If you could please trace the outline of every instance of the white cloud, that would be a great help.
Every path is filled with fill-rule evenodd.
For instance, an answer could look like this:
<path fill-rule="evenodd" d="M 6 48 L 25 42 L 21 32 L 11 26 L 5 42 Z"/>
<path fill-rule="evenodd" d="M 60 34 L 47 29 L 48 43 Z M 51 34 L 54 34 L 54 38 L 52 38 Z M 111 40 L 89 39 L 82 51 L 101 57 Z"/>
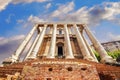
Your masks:
<path fill-rule="evenodd" d="M 31 27 L 35 24 L 41 22 L 46 22 L 46 20 L 42 18 L 41 18 L 38 16 L 33 16 L 31 13 L 30 17 L 29 15 L 27 19 L 19 19 L 17 20 L 17 24 L 21 24 L 23 28 L 24 27 L 25 28 L 29 26 L 30 27 Z"/>
<path fill-rule="evenodd" d="M 0 37 L 0 46 L 6 44 L 10 42 L 13 42 L 17 40 L 23 39 L 25 36 L 23 35 L 18 35 L 8 38 Z"/>
<path fill-rule="evenodd" d="M 0 11 L 4 10 L 6 7 L 11 1 L 12 0 L 0 0 Z"/>
<path fill-rule="evenodd" d="M 67 21 L 79 22 L 84 23 L 88 23 L 89 21 L 88 22 L 89 18 L 88 11 L 87 12 L 87 7 L 83 7 L 78 10 L 71 13 L 70 13 L 63 18 L 61 19 Z"/>
<path fill-rule="evenodd" d="M 17 24 L 25 23 L 24 22 L 24 20 L 23 19 L 19 19 L 18 21 L 17 19 Z"/>
<path fill-rule="evenodd" d="M 93 23 L 98 23 L 99 25 L 100 21 L 101 21 L 105 20 L 113 22 L 116 22 L 117 20 L 120 21 L 120 18 L 116 17 L 119 15 L 120 17 L 120 8 L 119 10 L 120 6 L 120 2 L 105 2 L 107 3 L 103 3 L 102 5 L 92 7 L 89 11 L 90 18 L 90 22 L 93 21 L 95 22 Z M 104 7 L 101 7 L 102 6 Z"/>
<path fill-rule="evenodd" d="M 59 17 L 59 18 L 63 15 L 67 14 L 73 10 L 74 8 L 74 2 L 73 1 L 66 4 L 62 5 L 59 5 L 58 9 L 54 11 L 51 15 L 51 17 Z"/>
<path fill-rule="evenodd" d="M 30 15 L 27 19 L 28 20 L 17 20 L 18 25 L 20 23 L 24 24 L 23 25 L 23 27 L 33 26 L 35 23 L 43 22 L 47 22 L 45 20 L 37 16 Z"/>
<path fill-rule="evenodd" d="M 51 1 L 49 0 L 0 0 L 0 11 L 4 10 L 6 8 L 8 4 L 12 3 L 13 4 L 25 3 L 29 3 L 36 2 L 41 3 Z"/>
<path fill-rule="evenodd" d="M 104 4 L 107 6 L 105 7 L 106 13 L 104 16 L 105 19 L 115 22 L 119 24 L 120 24 L 120 2 L 109 2 Z M 109 6 L 110 6 L 110 7 L 109 8 Z"/>
<path fill-rule="evenodd" d="M 39 18 L 39 17 L 31 15 L 30 15 L 28 19 L 28 22 L 35 24 L 34 23 L 44 22 L 44 20 Z"/>
<path fill-rule="evenodd" d="M 14 52 L 18 47 L 20 43 L 21 43 L 25 36 L 23 35 L 15 35 L 17 36 L 13 36 L 9 38 L 1 37 L 0 38 L 0 63 L 6 58 L 10 57 L 11 55 L 11 54 L 15 53 Z"/>
<path fill-rule="evenodd" d="M 39 2 L 40 3 L 50 1 L 48 0 L 13 0 L 12 2 L 13 4 L 26 3 Z"/>
<path fill-rule="evenodd" d="M 94 24 L 95 26 L 98 25 L 101 21 L 105 20 L 107 21 L 116 22 L 118 24 L 120 24 L 120 2 L 106 2 L 102 4 L 93 6 L 94 7 L 89 8 L 85 6 L 78 9 L 79 10 L 74 10 L 74 3 L 73 1 L 66 4 L 62 5 L 59 5 L 58 9 L 57 9 L 50 14 L 49 16 L 51 20 L 65 21 L 69 21 L 78 22 L 85 23 L 93 26 Z"/>
<path fill-rule="evenodd" d="M 52 4 L 50 3 L 49 3 L 44 7 L 47 9 L 49 9 L 50 8 Z"/>
<path fill-rule="evenodd" d="M 120 40 L 120 35 L 116 35 L 112 33 L 109 33 L 108 35 L 112 41 L 115 40 Z"/>

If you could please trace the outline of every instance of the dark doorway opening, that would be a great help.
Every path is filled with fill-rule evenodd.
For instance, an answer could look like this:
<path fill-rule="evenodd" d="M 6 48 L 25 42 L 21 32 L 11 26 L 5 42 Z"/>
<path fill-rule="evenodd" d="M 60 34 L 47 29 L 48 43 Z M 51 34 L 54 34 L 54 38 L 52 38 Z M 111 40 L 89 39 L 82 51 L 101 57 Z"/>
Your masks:
<path fill-rule="evenodd" d="M 62 46 L 58 46 L 58 57 L 61 58 L 63 57 L 63 47 Z"/>

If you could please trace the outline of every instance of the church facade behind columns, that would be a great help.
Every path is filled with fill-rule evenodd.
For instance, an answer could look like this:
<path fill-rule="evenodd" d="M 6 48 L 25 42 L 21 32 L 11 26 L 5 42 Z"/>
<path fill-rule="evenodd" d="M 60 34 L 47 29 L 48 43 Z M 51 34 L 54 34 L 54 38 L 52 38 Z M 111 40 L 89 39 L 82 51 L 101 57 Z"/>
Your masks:
<path fill-rule="evenodd" d="M 29 43 L 32 38 L 32 45 L 30 46 L 28 51 L 25 57 L 24 56 L 24 60 L 34 59 L 39 58 L 47 58 L 51 59 L 55 58 L 68 59 L 83 59 L 91 61 L 98 62 L 98 61 L 86 38 L 85 35 L 87 35 L 92 44 L 96 51 L 100 54 L 102 64 L 103 63 L 114 63 L 115 61 L 107 54 L 105 50 L 100 43 L 95 37 L 90 30 L 87 25 L 78 23 L 37 23 L 39 24 L 35 24 L 34 26 L 25 38 L 23 42 L 21 44 L 17 49 L 14 54 L 12 54 L 11 60 L 12 62 L 16 62 L 19 61 L 22 53 L 25 49 L 26 47 Z"/>

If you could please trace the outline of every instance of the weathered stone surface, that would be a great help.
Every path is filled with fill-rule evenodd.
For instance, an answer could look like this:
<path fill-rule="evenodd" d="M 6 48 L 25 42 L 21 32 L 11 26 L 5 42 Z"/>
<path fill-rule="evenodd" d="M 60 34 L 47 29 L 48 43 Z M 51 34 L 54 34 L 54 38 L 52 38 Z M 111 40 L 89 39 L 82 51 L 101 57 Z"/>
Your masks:
<path fill-rule="evenodd" d="M 19 72 L 17 72 L 13 75 L 7 74 L 7 80 L 23 80 L 23 79 Z"/>
<path fill-rule="evenodd" d="M 43 78 L 47 78 L 47 80 L 50 80 L 52 78 L 56 78 L 52 80 L 57 80 L 58 78 L 53 74 L 58 72 L 60 73 L 56 75 L 60 76 L 61 74 L 61 79 L 59 80 L 69 80 L 67 76 L 66 78 L 64 74 L 66 74 L 68 72 L 68 75 L 71 79 L 71 76 L 76 77 L 76 76 L 80 78 L 78 79 L 72 79 L 75 80 L 83 80 L 87 78 L 84 77 L 89 77 L 89 72 L 92 73 L 94 73 L 94 69 L 96 68 L 95 72 L 96 72 L 97 69 L 97 74 L 95 73 L 97 77 L 98 75 L 100 79 L 101 80 L 119 80 L 120 78 L 120 67 L 112 66 L 104 64 L 88 61 L 80 59 L 73 59 L 75 60 L 71 59 L 41 59 L 37 60 L 32 60 L 19 63 L 16 63 L 8 66 L 2 67 L 0 67 L 0 80 L 7 80 L 7 75 L 5 74 L 13 75 L 17 72 L 19 72 L 23 78 L 24 78 L 28 77 L 28 73 L 27 75 L 24 73 L 30 72 L 29 76 L 31 74 L 33 74 L 35 76 L 36 80 L 46 80 Z M 90 68 L 93 67 L 93 69 L 89 70 L 89 69 L 88 65 L 87 67 L 88 69 L 84 71 L 83 72 L 81 71 L 84 70 L 84 68 L 82 68 L 82 66 L 84 67 L 87 64 L 91 67 Z M 71 66 L 72 67 L 72 71 L 69 71 L 66 69 Z M 53 71 L 48 71 L 51 70 L 51 69 L 48 68 L 52 67 L 52 70 Z M 53 76 L 54 75 L 54 77 L 50 77 L 49 74 Z M 38 75 L 43 74 L 45 75 L 40 76 Z M 25 80 L 31 80 L 29 79 L 22 79 Z M 92 78 L 91 76 L 90 80 L 93 80 Z M 69 70 L 71 70 L 70 67 Z M 46 75 L 47 77 L 44 76 Z M 23 68 L 24 66 L 24 70 Z M 83 69 L 82 70 L 81 69 L 81 68 Z M 79 73 L 78 71 L 79 69 Z M 77 76 L 78 75 L 80 76 Z M 89 79 L 87 79 L 88 80 L 89 80 Z"/>
<path fill-rule="evenodd" d="M 35 62 L 30 65 L 24 66 L 22 74 L 23 75 L 25 80 L 99 80 L 99 77 L 95 67 L 90 65 L 81 63 L 66 61 L 67 62 L 61 61 L 47 61 L 41 62 L 43 61 L 38 61 L 40 62 Z"/>

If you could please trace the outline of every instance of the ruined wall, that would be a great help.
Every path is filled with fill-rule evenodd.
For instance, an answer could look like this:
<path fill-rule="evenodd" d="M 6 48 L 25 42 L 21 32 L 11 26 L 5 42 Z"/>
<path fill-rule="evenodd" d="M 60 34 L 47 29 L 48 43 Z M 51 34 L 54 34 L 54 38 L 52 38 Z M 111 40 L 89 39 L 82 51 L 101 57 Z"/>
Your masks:
<path fill-rule="evenodd" d="M 24 77 L 25 75 L 24 79 L 27 80 L 99 80 L 99 77 L 95 67 L 87 64 L 73 62 L 67 61 L 66 62 L 62 61 L 43 61 L 45 62 L 39 61 L 41 62 L 36 62 L 30 65 L 24 67 L 22 74 Z"/>

